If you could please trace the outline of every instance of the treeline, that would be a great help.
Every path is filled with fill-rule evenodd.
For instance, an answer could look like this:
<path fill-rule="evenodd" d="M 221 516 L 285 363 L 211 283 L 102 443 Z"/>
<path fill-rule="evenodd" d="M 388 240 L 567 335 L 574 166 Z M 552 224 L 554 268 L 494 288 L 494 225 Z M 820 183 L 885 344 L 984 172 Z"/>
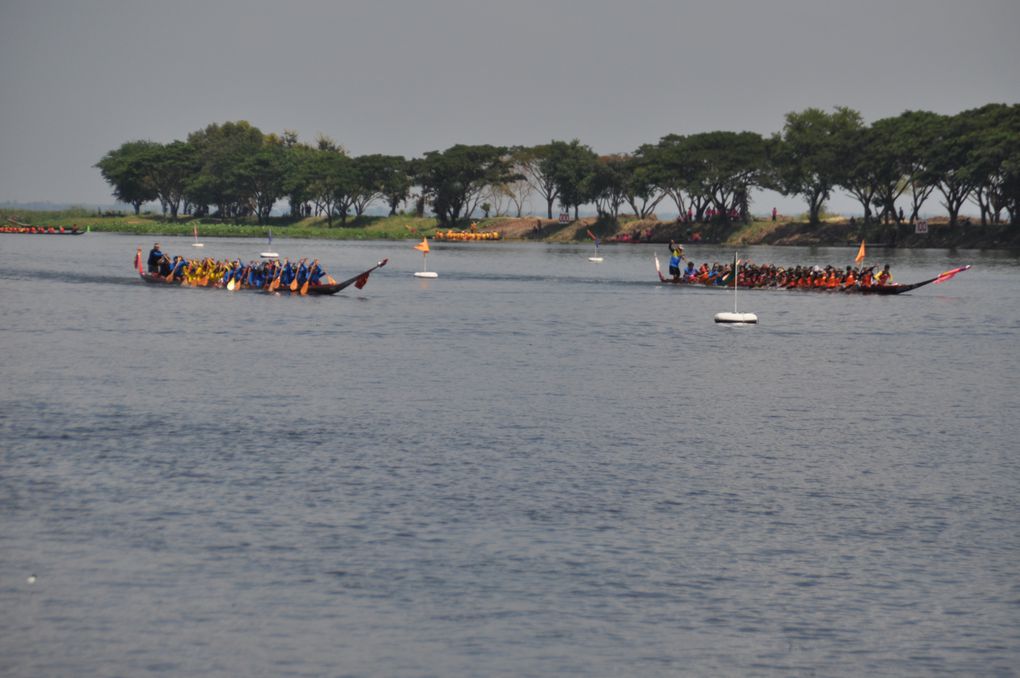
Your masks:
<path fill-rule="evenodd" d="M 1020 199 L 1020 105 L 990 104 L 950 116 L 915 110 L 865 126 L 859 112 L 843 107 L 828 112 L 814 108 L 786 114 L 784 128 L 768 138 L 755 133 L 718 131 L 687 135 L 669 135 L 626 154 L 600 155 L 576 139 L 528 147 L 457 145 L 416 158 L 380 154 L 352 156 L 332 139 L 320 135 L 314 144 L 300 142 L 296 133 L 266 134 L 244 121 L 213 124 L 169 144 L 132 140 L 109 152 L 96 164 L 117 198 L 139 210 L 144 203 L 157 200 L 174 220 L 180 213 L 229 219 L 254 216 L 263 224 L 276 202 L 287 199 L 293 216 L 324 216 L 330 223 L 363 213 L 373 203 L 387 205 L 392 215 L 407 201 L 419 216 L 430 209 L 444 227 L 477 212 L 520 215 L 532 197 L 544 201 L 549 219 L 555 206 L 578 213 L 581 206 L 593 205 L 600 216 L 615 219 L 624 205 L 640 218 L 650 217 L 661 202 L 668 199 L 680 214 L 702 222 L 708 214 L 719 220 L 749 219 L 750 191 L 756 187 L 804 197 L 811 223 L 817 223 L 825 203 L 838 187 L 861 203 L 865 224 L 877 219 L 900 221 L 896 200 L 909 197 L 911 223 L 933 194 L 944 207 L 953 226 L 968 199 L 980 207 L 981 223 L 1017 222 Z"/>

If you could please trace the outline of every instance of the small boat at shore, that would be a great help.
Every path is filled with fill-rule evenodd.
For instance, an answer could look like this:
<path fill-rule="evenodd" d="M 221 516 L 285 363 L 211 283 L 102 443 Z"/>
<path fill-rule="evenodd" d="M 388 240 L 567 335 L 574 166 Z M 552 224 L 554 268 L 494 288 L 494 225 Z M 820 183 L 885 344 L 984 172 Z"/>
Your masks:
<path fill-rule="evenodd" d="M 75 227 L 66 230 L 63 226 L 55 227 L 36 226 L 28 224 L 23 224 L 12 219 L 8 218 L 9 224 L 0 225 L 0 233 L 19 234 L 71 235 L 81 235 L 88 232 Z"/>
<path fill-rule="evenodd" d="M 388 259 L 383 259 L 370 268 L 342 282 L 307 284 L 292 289 L 288 286 L 258 287 L 250 287 L 243 285 L 224 284 L 218 281 L 205 284 L 194 284 L 177 277 L 171 280 L 160 274 L 147 272 L 143 269 L 141 248 L 136 252 L 135 267 L 142 280 L 147 283 L 158 285 L 181 287 L 197 287 L 229 291 L 240 290 L 273 294 L 277 293 L 295 296 L 306 295 L 315 296 L 332 295 L 352 285 L 357 289 L 362 289 L 368 281 L 370 273 L 388 264 Z"/>
<path fill-rule="evenodd" d="M 821 287 L 817 288 L 807 287 L 749 286 L 741 284 L 742 289 L 757 290 L 768 290 L 792 292 L 814 292 L 844 294 L 886 295 L 898 295 L 933 283 L 937 284 L 947 281 L 959 273 L 969 269 L 971 265 L 967 265 L 947 271 L 935 277 L 915 283 L 905 284 L 894 283 L 885 285 L 875 284 L 865 287 L 857 285 L 844 287 Z M 684 287 L 728 289 L 734 285 L 720 285 L 688 280 L 682 277 L 676 279 L 668 278 L 661 273 L 659 260 L 656 255 L 655 260 L 656 270 L 660 283 Z"/>

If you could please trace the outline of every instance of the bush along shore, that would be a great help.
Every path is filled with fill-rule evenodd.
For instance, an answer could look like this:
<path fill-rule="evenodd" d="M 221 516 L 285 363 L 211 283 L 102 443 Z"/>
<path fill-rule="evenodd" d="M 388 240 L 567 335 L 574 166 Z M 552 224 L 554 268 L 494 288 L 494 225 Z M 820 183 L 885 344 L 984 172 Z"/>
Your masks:
<path fill-rule="evenodd" d="M 526 240 L 567 243 L 589 241 L 593 235 L 605 243 L 665 243 L 750 245 L 841 246 L 856 244 L 862 239 L 874 245 L 907 248 L 986 249 L 1020 250 L 1020 228 L 1009 225 L 982 225 L 964 218 L 952 227 L 945 218 L 926 220 L 926 228 L 910 223 L 869 223 L 841 217 L 829 217 L 814 226 L 801 218 L 754 219 L 748 223 L 689 223 L 674 220 L 642 219 L 624 216 L 617 219 L 586 217 L 565 222 L 534 216 L 516 217 L 495 217 L 459 222 L 455 231 L 497 233 L 500 240 Z M 274 239 L 412 240 L 424 237 L 432 238 L 452 230 L 440 227 L 435 218 L 401 214 L 390 216 L 361 216 L 329 226 L 325 218 L 301 218 L 273 217 L 266 224 L 223 222 L 215 218 L 170 220 L 154 214 L 131 215 L 115 213 L 97 214 L 78 209 L 56 212 L 0 211 L 0 224 L 16 224 L 128 234 L 170 236 L 190 236 L 197 231 L 200 238 L 267 238 L 271 232 Z"/>

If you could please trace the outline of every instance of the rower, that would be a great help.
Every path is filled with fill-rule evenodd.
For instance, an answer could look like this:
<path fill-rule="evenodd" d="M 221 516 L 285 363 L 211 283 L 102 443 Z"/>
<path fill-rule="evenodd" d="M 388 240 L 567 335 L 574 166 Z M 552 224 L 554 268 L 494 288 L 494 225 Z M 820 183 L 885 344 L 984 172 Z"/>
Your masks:
<path fill-rule="evenodd" d="M 310 285 L 316 286 L 320 284 L 321 278 L 325 275 L 325 271 L 319 266 L 319 260 L 315 259 L 312 264 L 309 275 Z"/>
<path fill-rule="evenodd" d="M 877 284 L 882 286 L 887 285 L 892 283 L 892 278 L 890 270 L 890 267 L 887 263 L 877 277 Z"/>

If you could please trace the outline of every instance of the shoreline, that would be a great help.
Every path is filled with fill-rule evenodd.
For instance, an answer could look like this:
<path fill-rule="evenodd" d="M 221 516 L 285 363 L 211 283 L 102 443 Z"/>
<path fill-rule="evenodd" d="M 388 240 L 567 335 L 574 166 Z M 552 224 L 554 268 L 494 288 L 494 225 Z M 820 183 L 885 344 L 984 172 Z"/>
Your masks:
<path fill-rule="evenodd" d="M 552 243 L 591 242 L 589 232 L 599 237 L 603 243 L 666 243 L 674 241 L 688 245 L 700 244 L 794 246 L 854 246 L 864 239 L 869 246 L 897 249 L 941 249 L 1020 250 L 1020 227 L 1003 224 L 983 225 L 965 222 L 951 227 L 945 218 L 927 220 L 927 233 L 918 233 L 913 224 L 861 224 L 841 217 L 827 220 L 816 226 L 789 218 L 753 221 L 749 224 L 691 223 L 653 219 L 640 220 L 622 215 L 616 224 L 588 216 L 565 223 L 537 216 L 520 217 L 495 217 L 475 220 L 477 232 L 499 232 L 499 239 L 484 239 L 485 243 L 504 241 L 528 241 Z M 8 224 L 11 219 L 27 224 L 126 234 L 187 237 L 197 231 L 200 239 L 225 237 L 252 238 L 305 239 L 366 240 L 413 240 L 425 237 L 440 241 L 436 236 L 438 229 L 435 219 L 401 215 L 386 217 L 365 216 L 348 219 L 345 226 L 336 221 L 330 228 L 324 218 L 291 219 L 283 217 L 273 219 L 268 224 L 221 223 L 211 218 L 172 222 L 155 215 L 97 215 L 20 211 L 16 214 L 0 212 L 0 222 Z M 471 222 L 464 222 L 457 231 L 470 233 Z"/>

